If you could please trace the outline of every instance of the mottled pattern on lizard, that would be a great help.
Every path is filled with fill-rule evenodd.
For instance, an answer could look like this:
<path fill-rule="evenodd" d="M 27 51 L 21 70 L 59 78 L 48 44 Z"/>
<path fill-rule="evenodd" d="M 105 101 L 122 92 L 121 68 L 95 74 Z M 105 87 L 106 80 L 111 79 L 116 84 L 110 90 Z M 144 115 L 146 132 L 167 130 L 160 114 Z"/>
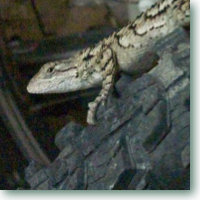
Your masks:
<path fill-rule="evenodd" d="M 95 46 L 84 50 L 69 59 L 52 62 L 45 64 L 36 75 L 32 78 L 27 87 L 28 92 L 33 93 L 58 93 L 75 91 L 95 87 L 102 84 L 102 88 L 98 96 L 94 102 L 89 103 L 89 109 L 87 119 L 88 124 L 95 124 L 95 114 L 98 107 L 101 102 L 105 102 L 108 95 L 114 84 L 114 80 L 117 72 L 122 71 L 128 73 L 139 73 L 148 70 L 152 67 L 152 63 L 143 65 L 142 60 L 143 62 L 144 55 L 151 55 L 156 52 L 151 52 L 152 47 L 155 42 L 173 31 L 180 26 L 187 26 L 190 22 L 190 0 L 163 0 L 153 6 L 145 12 L 140 15 L 135 21 L 129 24 L 118 32 L 113 34 L 109 37 L 100 42 Z"/>

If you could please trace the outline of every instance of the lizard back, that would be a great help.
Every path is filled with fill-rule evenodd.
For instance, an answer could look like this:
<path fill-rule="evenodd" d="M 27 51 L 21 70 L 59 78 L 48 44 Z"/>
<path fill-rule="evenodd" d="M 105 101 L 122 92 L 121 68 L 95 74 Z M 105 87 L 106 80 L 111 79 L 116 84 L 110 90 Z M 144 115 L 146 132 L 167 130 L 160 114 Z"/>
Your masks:
<path fill-rule="evenodd" d="M 141 72 L 146 69 L 150 68 L 155 57 L 156 57 L 155 53 L 151 51 L 153 45 L 157 40 L 174 31 L 177 27 L 182 26 L 187 26 L 190 21 L 190 0 L 164 0 L 152 6 L 152 7 L 145 12 L 140 15 L 135 21 L 129 24 L 118 32 L 114 34 L 103 42 L 110 46 L 115 51 L 120 70 L 125 72 L 132 73 L 136 73 Z M 142 64 L 142 60 L 145 58 L 144 54 L 146 54 L 149 60 L 149 66 Z"/>

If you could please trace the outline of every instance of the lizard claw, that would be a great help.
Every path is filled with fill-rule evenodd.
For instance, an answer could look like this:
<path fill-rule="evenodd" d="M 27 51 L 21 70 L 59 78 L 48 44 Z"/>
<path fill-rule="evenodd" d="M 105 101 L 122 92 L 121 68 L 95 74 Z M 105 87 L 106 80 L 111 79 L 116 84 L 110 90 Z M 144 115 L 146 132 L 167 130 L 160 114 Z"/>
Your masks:
<path fill-rule="evenodd" d="M 97 120 L 96 122 L 94 114 L 90 111 L 88 111 L 87 119 L 87 123 L 91 125 L 97 125 Z"/>
<path fill-rule="evenodd" d="M 87 123 L 91 125 L 97 125 L 97 123 L 95 119 L 95 115 L 97 107 L 97 104 L 94 102 L 92 102 L 88 104 L 89 108 L 89 110 L 87 116 Z"/>
<path fill-rule="evenodd" d="M 105 98 L 103 99 L 102 100 L 101 104 L 105 107 L 107 99 Z"/>
<path fill-rule="evenodd" d="M 90 125 L 97 126 L 97 121 L 94 119 L 90 119 L 92 118 L 87 117 L 87 123 Z"/>

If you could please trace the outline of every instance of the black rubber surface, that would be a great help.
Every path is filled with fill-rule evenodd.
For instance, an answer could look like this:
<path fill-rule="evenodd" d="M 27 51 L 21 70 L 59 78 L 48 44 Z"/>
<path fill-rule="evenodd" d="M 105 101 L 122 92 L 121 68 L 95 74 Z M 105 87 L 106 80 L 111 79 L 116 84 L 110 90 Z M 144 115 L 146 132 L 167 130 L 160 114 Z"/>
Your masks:
<path fill-rule="evenodd" d="M 58 133 L 55 139 L 55 143 L 61 151 L 59 155 L 49 167 L 44 167 L 33 161 L 26 170 L 26 178 L 32 189 L 67 190 L 147 190 L 190 190 L 190 84 L 189 74 L 190 70 L 190 43 L 188 33 L 181 29 L 177 29 L 176 31 L 157 44 L 155 48 L 160 58 L 158 65 L 149 72 L 134 81 L 128 76 L 122 76 L 116 85 L 120 98 L 115 98 L 111 94 L 105 107 L 100 106 L 97 115 L 99 126 L 89 126 L 85 128 L 72 122 L 67 125 Z"/>

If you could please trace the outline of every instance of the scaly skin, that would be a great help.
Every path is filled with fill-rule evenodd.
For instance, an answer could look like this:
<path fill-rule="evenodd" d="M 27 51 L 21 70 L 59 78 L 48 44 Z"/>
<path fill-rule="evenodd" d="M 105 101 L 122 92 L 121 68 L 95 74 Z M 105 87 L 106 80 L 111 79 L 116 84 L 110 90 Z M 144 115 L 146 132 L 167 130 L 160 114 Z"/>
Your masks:
<path fill-rule="evenodd" d="M 181 26 L 187 26 L 190 22 L 190 0 L 163 0 L 153 6 L 145 12 L 140 15 L 135 21 L 129 24 L 118 32 L 113 34 L 109 37 L 100 42 L 94 47 L 85 49 L 69 59 L 52 62 L 45 64 L 36 75 L 32 78 L 27 87 L 28 93 L 62 93 L 86 89 L 102 85 L 102 89 L 94 102 L 89 103 L 89 109 L 87 119 L 88 124 L 96 124 L 95 118 L 95 114 L 99 104 L 106 101 L 108 95 L 114 84 L 114 80 L 117 72 L 122 71 L 128 73 L 140 73 L 151 68 L 153 63 L 150 61 L 148 66 L 147 64 L 143 65 L 142 60 L 145 55 L 152 55 L 156 53 L 151 51 L 152 47 L 157 40 L 172 32 L 177 28 Z"/>

